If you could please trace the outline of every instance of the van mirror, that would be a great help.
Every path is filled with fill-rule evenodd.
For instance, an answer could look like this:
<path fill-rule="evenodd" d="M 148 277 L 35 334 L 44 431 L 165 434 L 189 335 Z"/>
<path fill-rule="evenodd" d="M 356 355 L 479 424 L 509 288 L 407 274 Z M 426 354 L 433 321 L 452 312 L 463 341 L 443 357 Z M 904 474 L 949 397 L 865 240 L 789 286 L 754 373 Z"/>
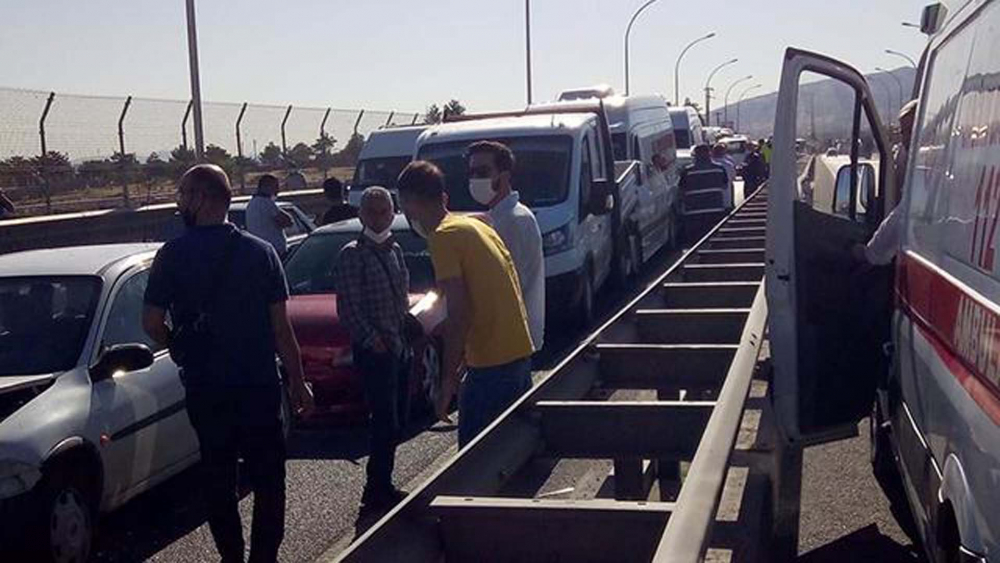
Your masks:
<path fill-rule="evenodd" d="M 938 2 L 927 6 L 923 9 L 920 28 L 923 33 L 929 35 L 933 35 L 939 30 L 947 15 L 947 7 L 942 3 Z"/>
<path fill-rule="evenodd" d="M 614 203 L 613 192 L 615 185 L 614 181 L 606 180 L 593 180 L 588 207 L 588 211 L 595 216 L 605 215 L 611 212 L 614 208 Z"/>

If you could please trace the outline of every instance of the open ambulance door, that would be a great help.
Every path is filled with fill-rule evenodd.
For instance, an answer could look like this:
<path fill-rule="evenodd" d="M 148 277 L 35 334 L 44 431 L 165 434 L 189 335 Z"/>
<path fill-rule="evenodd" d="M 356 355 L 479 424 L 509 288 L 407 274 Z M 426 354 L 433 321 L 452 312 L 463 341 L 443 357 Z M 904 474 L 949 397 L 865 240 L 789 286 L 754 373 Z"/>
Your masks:
<path fill-rule="evenodd" d="M 776 413 L 787 439 L 808 445 L 857 434 L 857 421 L 870 412 L 876 384 L 887 365 L 883 346 L 888 339 L 891 305 L 891 267 L 870 267 L 852 257 L 852 247 L 868 240 L 896 199 L 889 139 L 879 119 L 876 102 L 862 74 L 849 66 L 824 56 L 795 49 L 786 50 L 776 112 L 768 205 L 766 290 L 769 310 L 769 329 L 774 371 L 772 395 Z M 806 142 L 796 152 L 796 138 Z"/>

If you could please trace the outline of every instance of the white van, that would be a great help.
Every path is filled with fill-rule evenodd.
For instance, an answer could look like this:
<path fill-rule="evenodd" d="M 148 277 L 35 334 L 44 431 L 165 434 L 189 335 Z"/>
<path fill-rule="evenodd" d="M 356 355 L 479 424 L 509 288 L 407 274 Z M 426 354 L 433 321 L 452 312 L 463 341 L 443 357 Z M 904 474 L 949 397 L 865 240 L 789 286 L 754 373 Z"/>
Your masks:
<path fill-rule="evenodd" d="M 593 194 L 598 183 L 614 182 L 614 165 L 600 129 L 602 122 L 595 113 L 525 114 L 514 117 L 495 117 L 441 124 L 424 132 L 418 140 L 416 158 L 435 162 L 445 173 L 451 211 L 477 212 L 486 210 L 469 195 L 465 151 L 471 143 L 481 140 L 501 141 L 514 152 L 516 161 L 511 186 L 520 193 L 520 201 L 532 209 L 536 215 L 543 238 L 546 278 L 546 306 L 556 316 L 565 316 L 566 311 L 573 311 L 580 322 L 588 322 L 593 314 L 594 296 L 610 278 L 613 270 L 615 225 L 609 209 L 596 209 Z"/>
<path fill-rule="evenodd" d="M 924 10 L 924 32 L 937 32 L 931 38 L 917 74 L 918 105 L 901 203 L 901 244 L 895 259 L 895 292 L 888 287 L 889 270 L 860 273 L 845 255 L 852 243 L 864 240 L 896 199 L 886 133 L 880 124 L 871 92 L 861 74 L 842 62 L 796 50 L 787 51 L 777 106 L 769 196 L 767 284 L 777 412 L 789 436 L 806 444 L 837 436 L 837 429 L 856 429 L 857 420 L 869 412 L 873 470 L 886 492 L 900 489 L 928 558 L 935 562 L 980 562 L 1000 560 L 1000 271 L 997 173 L 1000 161 L 993 109 L 1000 100 L 996 77 L 1000 74 L 1000 1 L 952 2 L 955 10 L 946 23 L 940 3 Z M 851 203 L 845 214 L 824 213 L 796 199 L 795 133 L 809 130 L 797 118 L 798 86 L 818 76 L 832 79 L 860 105 L 856 120 L 852 103 L 845 107 L 846 124 L 853 126 L 855 144 L 874 143 L 868 159 L 884 162 L 876 174 L 854 154 L 836 175 L 844 174 Z M 874 200 L 860 192 L 864 176 L 877 177 Z M 890 335 L 891 368 L 881 358 L 885 333 Z"/>
<path fill-rule="evenodd" d="M 428 125 L 393 127 L 374 131 L 370 133 L 361 151 L 348 192 L 348 202 L 359 207 L 361 194 L 365 188 L 375 185 L 384 186 L 394 193 L 397 179 L 402 170 L 412 159 L 417 138 L 427 129 Z"/>
<path fill-rule="evenodd" d="M 675 135 L 667 104 L 661 96 L 650 95 L 646 96 L 612 96 L 603 100 L 616 161 L 640 161 L 642 172 L 638 184 L 638 200 L 634 215 L 634 221 L 639 231 L 637 235 L 641 244 L 641 262 L 646 261 L 662 247 L 675 242 L 678 229 L 679 175 Z"/>
<path fill-rule="evenodd" d="M 678 161 L 678 168 L 682 170 L 686 166 L 692 163 L 692 157 L 691 153 L 694 146 L 706 142 L 700 117 L 695 109 L 688 106 L 682 107 L 671 107 L 669 111 L 674 130 Z"/>

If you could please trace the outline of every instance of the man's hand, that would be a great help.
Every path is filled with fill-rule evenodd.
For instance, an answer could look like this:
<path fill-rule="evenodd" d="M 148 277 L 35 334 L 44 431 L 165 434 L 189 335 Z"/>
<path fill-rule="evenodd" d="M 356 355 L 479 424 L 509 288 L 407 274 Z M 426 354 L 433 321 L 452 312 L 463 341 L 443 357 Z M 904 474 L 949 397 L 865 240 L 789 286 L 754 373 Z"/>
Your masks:
<path fill-rule="evenodd" d="M 292 404 L 292 408 L 295 414 L 300 417 L 307 416 L 313 411 L 315 407 L 313 394 L 310 388 L 302 380 L 290 382 L 289 392 Z"/>

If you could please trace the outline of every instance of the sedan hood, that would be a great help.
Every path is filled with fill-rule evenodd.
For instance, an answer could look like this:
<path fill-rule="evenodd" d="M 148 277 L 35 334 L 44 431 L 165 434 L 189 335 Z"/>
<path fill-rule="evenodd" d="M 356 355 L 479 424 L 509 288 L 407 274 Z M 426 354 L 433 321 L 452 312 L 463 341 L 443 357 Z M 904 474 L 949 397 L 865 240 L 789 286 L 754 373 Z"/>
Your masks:
<path fill-rule="evenodd" d="M 42 375 L 22 376 L 0 376 L 0 395 L 4 395 L 25 389 L 44 385 L 54 380 L 55 376 L 51 374 L 46 374 Z"/>
<path fill-rule="evenodd" d="M 0 376 L 0 422 L 21 408 L 44 391 L 55 379 L 55 374 L 43 374 L 45 375 L 22 376 Z"/>

